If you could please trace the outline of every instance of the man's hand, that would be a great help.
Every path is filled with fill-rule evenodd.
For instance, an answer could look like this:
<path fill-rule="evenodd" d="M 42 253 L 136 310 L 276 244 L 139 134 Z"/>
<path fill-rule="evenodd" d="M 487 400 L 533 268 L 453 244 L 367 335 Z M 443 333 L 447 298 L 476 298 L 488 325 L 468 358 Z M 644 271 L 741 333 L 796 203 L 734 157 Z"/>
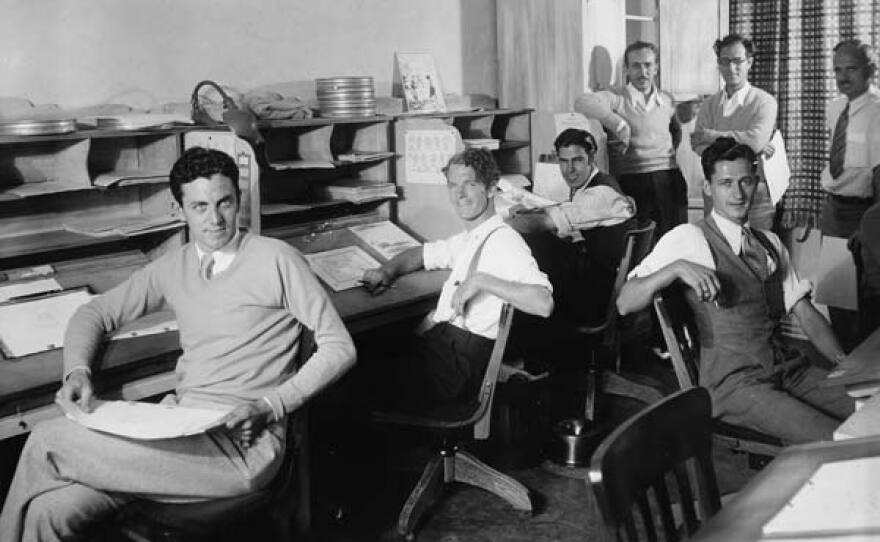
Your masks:
<path fill-rule="evenodd" d="M 84 412 L 88 413 L 93 410 L 93 388 L 90 376 L 86 371 L 80 370 L 74 370 L 68 376 L 58 394 L 61 399 L 67 402 L 75 404 Z"/>
<path fill-rule="evenodd" d="M 702 301 L 710 302 L 715 301 L 721 290 L 721 284 L 715 272 L 710 269 L 698 264 L 683 260 L 678 260 L 675 265 L 677 277 L 697 293 Z"/>
<path fill-rule="evenodd" d="M 361 282 L 366 290 L 373 295 L 377 295 L 380 294 L 390 287 L 393 281 L 393 277 L 384 268 L 381 267 L 365 270 Z"/>
<path fill-rule="evenodd" d="M 616 136 L 617 140 L 616 144 L 618 150 L 621 155 L 625 154 L 630 144 L 631 138 L 631 128 L 629 124 L 625 122 L 621 122 L 616 131 Z"/>
<path fill-rule="evenodd" d="M 454 318 L 465 314 L 467 303 L 482 290 L 483 273 L 475 273 L 463 282 L 456 284 L 457 288 L 453 294 L 451 302 Z"/>
<path fill-rule="evenodd" d="M 775 147 L 770 143 L 768 143 L 761 152 L 761 153 L 764 157 L 768 159 L 772 157 L 775 152 Z"/>
<path fill-rule="evenodd" d="M 225 417 L 222 421 L 234 440 L 238 442 L 243 449 L 249 448 L 265 429 L 273 415 L 272 408 L 263 400 L 255 400 L 237 407 Z"/>

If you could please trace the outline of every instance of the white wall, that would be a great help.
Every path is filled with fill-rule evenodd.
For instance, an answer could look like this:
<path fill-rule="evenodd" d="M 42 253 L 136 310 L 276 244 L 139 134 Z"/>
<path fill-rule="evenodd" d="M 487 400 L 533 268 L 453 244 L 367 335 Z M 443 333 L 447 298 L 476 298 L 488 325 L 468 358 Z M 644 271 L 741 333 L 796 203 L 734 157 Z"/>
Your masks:
<path fill-rule="evenodd" d="M 427 51 L 433 53 L 446 92 L 497 94 L 497 55 L 495 27 L 495 0 L 0 0 L 0 96 L 26 97 L 35 103 L 57 103 L 67 108 L 108 102 L 144 106 L 169 101 L 187 101 L 191 90 L 200 79 L 211 79 L 243 91 L 269 83 L 297 81 L 305 91 L 314 92 L 313 78 L 340 75 L 374 75 L 379 95 L 390 95 L 394 51 Z"/>

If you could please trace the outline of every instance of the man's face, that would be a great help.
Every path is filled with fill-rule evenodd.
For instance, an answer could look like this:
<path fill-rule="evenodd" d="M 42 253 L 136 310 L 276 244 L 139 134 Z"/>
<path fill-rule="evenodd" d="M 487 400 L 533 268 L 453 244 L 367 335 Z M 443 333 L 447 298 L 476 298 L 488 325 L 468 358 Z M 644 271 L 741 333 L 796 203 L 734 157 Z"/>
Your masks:
<path fill-rule="evenodd" d="M 208 178 L 198 178 L 181 186 L 182 192 L 181 207 L 192 238 L 203 251 L 212 251 L 220 249 L 230 242 L 236 233 L 239 205 L 232 180 L 222 174 L 215 174 Z"/>
<path fill-rule="evenodd" d="M 558 152 L 558 160 L 560 169 L 563 176 L 568 185 L 572 188 L 577 188 L 585 183 L 591 170 L 592 156 L 582 147 L 578 145 L 569 145 L 571 146 L 561 147 Z"/>
<path fill-rule="evenodd" d="M 737 42 L 726 47 L 722 48 L 717 59 L 720 73 L 724 81 L 726 86 L 738 87 L 744 84 L 748 81 L 748 74 L 753 62 L 752 58 L 748 56 L 745 48 L 742 43 Z"/>
<path fill-rule="evenodd" d="M 472 221 L 480 218 L 490 211 L 490 200 L 495 196 L 496 186 L 487 189 L 483 183 L 477 180 L 475 172 L 472 167 L 454 163 L 447 171 L 446 176 L 450 199 L 459 217 L 466 221 Z"/>
<path fill-rule="evenodd" d="M 845 95 L 851 100 L 860 96 L 868 90 L 870 82 L 870 71 L 869 67 L 865 65 L 859 55 L 853 51 L 842 49 L 833 54 L 833 67 L 836 84 L 840 92 Z"/>
<path fill-rule="evenodd" d="M 656 56 L 651 49 L 645 48 L 631 51 L 627 54 L 626 63 L 626 72 L 628 81 L 637 89 L 645 94 L 651 90 L 657 71 L 658 66 L 656 60 Z"/>
<path fill-rule="evenodd" d="M 711 179 L 705 180 L 703 185 L 704 193 L 712 198 L 713 207 L 718 214 L 738 224 L 744 224 L 747 220 L 757 182 L 752 167 L 745 158 L 740 158 L 733 161 L 719 161 L 715 163 Z"/>

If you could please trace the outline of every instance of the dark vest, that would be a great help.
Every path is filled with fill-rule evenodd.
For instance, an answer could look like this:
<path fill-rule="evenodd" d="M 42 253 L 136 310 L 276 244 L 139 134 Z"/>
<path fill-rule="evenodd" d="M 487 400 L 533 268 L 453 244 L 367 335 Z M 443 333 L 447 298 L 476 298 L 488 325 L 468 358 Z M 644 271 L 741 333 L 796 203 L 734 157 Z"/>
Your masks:
<path fill-rule="evenodd" d="M 717 304 L 702 302 L 691 288 L 687 288 L 685 296 L 694 313 L 699 334 L 700 354 L 700 384 L 708 388 L 716 400 L 724 398 L 725 391 L 746 381 L 756 381 L 768 378 L 773 374 L 777 354 L 776 335 L 779 320 L 784 313 L 782 278 L 778 255 L 771 244 L 761 232 L 755 231 L 755 236 L 776 263 L 776 270 L 763 282 L 732 250 L 710 215 L 697 224 L 703 231 L 712 254 L 721 288 Z"/>

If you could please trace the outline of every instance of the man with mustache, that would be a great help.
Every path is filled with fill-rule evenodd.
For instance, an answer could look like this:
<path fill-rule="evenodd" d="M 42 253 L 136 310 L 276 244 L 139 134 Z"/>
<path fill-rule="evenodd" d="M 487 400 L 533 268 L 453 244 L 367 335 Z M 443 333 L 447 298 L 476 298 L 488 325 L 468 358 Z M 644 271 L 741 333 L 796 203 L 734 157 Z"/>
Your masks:
<path fill-rule="evenodd" d="M 575 110 L 598 120 L 612 136 L 610 168 L 624 192 L 635 200 L 639 222 L 644 223 L 648 219 L 655 220 L 658 236 L 687 220 L 687 185 L 675 161 L 675 152 L 681 136 L 681 128 L 675 114 L 675 106 L 671 96 L 657 88 L 655 80 L 658 69 L 658 49 L 653 43 L 637 41 L 626 47 L 624 61 L 628 83 L 624 88 L 585 94 L 575 100 Z"/>
<path fill-rule="evenodd" d="M 870 83 L 876 71 L 877 61 L 874 48 L 857 40 L 844 40 L 833 48 L 833 65 L 835 81 L 841 94 L 830 101 L 826 110 L 826 120 L 831 139 L 829 159 L 820 177 L 821 184 L 826 193 L 820 217 L 820 226 L 823 236 L 848 239 L 856 233 L 863 215 L 873 203 L 880 201 L 880 91 Z M 829 307 L 832 325 L 846 348 L 851 349 L 858 341 L 858 314 L 848 309 Z"/>

